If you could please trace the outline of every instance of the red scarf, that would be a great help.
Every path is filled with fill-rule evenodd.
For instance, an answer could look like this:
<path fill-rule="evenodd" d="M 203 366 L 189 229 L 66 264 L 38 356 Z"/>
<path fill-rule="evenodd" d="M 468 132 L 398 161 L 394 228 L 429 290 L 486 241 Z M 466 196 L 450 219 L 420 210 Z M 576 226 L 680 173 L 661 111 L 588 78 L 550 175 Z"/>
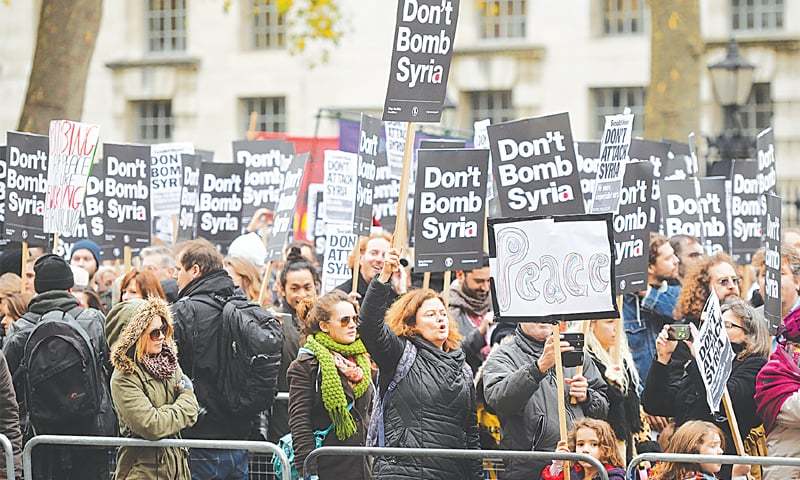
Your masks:
<path fill-rule="evenodd" d="M 766 432 L 769 433 L 774 428 L 779 413 L 785 401 L 792 395 L 800 389 L 800 369 L 794 356 L 786 351 L 786 347 L 780 344 L 771 356 L 769 360 L 756 377 L 756 390 L 755 399 L 758 413 L 763 420 Z"/>

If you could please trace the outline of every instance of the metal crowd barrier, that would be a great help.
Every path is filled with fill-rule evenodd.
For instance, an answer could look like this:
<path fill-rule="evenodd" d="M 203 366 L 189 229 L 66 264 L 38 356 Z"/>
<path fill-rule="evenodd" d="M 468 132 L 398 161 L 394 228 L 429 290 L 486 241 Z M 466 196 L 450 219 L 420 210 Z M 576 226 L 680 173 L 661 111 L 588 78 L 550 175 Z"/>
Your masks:
<path fill-rule="evenodd" d="M 246 450 L 257 453 L 267 453 L 278 456 L 283 467 L 283 480 L 291 480 L 291 466 L 288 459 L 282 450 L 274 444 L 268 442 L 248 441 L 228 441 L 185 439 L 166 439 L 155 441 L 127 438 L 111 437 L 50 435 L 39 435 L 30 439 L 25 446 L 23 452 L 23 467 L 25 480 L 33 480 L 32 452 L 37 445 L 49 445 L 97 447 L 143 447 L 164 448 L 173 447 L 207 449 Z M 13 452 L 11 457 L 11 467 L 13 470 Z M 6 456 L 8 462 L 9 454 L 7 449 Z M 7 446 L 10 450 L 10 442 Z"/>
<path fill-rule="evenodd" d="M 800 467 L 800 458 L 778 457 L 718 455 L 676 454 L 656 453 L 647 453 L 636 456 L 629 464 L 627 468 L 627 477 L 631 479 L 639 464 L 646 461 L 651 462 L 694 463 L 743 464 L 769 466 L 785 466 Z"/>
<path fill-rule="evenodd" d="M 3 448 L 6 466 L 7 478 L 9 480 L 14 480 L 15 476 L 15 469 L 14 460 L 13 447 L 9 439 L 4 435 L 0 433 L 0 444 Z"/>
<path fill-rule="evenodd" d="M 600 480 L 608 480 L 608 475 L 602 464 L 596 459 L 587 455 L 572 453 L 524 451 L 492 450 L 429 449 L 415 448 L 343 447 L 323 447 L 315 449 L 309 454 L 304 463 L 304 474 L 309 475 L 317 474 L 317 458 L 323 456 L 374 456 L 425 457 L 439 457 L 463 459 L 479 459 L 492 458 L 547 461 L 558 460 L 573 462 L 581 461 L 592 464 L 600 476 Z"/>

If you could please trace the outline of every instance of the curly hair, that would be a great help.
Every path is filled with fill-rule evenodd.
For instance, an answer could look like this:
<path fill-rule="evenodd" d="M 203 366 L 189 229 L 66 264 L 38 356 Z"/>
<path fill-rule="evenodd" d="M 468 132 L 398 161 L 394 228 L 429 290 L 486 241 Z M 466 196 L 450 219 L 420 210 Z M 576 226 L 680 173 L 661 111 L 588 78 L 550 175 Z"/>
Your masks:
<path fill-rule="evenodd" d="M 597 460 L 604 464 L 619 467 L 624 467 L 625 463 L 620 454 L 617 444 L 616 437 L 612 428 L 606 421 L 585 417 L 575 421 L 568 435 L 568 443 L 570 451 L 575 452 L 577 432 L 581 429 L 589 429 L 594 431 L 599 441 L 600 456 Z"/>
<path fill-rule="evenodd" d="M 696 264 L 688 271 L 682 286 L 681 292 L 674 311 L 675 319 L 690 318 L 699 319 L 702 311 L 709 296 L 711 291 L 711 285 L 709 271 L 713 267 L 723 263 L 727 263 L 735 269 L 737 268 L 731 258 L 725 253 L 718 253 L 709 257 L 705 257 Z"/>
<path fill-rule="evenodd" d="M 431 289 L 415 289 L 398 298 L 387 311 L 385 317 L 385 322 L 394 333 L 401 337 L 409 337 L 417 334 L 416 325 L 416 314 L 426 300 L 433 299 L 439 299 L 444 307 L 445 303 L 439 294 Z M 448 337 L 443 346 L 445 351 L 449 351 L 459 348 L 462 337 L 459 331 L 457 324 L 448 312 Z"/>

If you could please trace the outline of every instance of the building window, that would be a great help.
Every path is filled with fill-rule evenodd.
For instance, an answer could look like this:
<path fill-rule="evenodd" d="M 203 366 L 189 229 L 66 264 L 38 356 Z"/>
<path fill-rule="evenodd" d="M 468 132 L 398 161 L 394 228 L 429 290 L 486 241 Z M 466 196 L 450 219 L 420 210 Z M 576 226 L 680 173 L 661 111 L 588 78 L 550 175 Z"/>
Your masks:
<path fill-rule="evenodd" d="M 773 114 L 773 103 L 771 97 L 771 87 L 770 83 L 755 83 L 752 88 L 750 95 L 746 104 L 740 108 L 740 117 L 743 133 L 747 136 L 754 138 L 763 130 L 771 126 Z M 734 127 L 730 123 L 731 119 L 726 117 L 726 129 Z"/>
<path fill-rule="evenodd" d="M 618 87 L 614 88 L 598 88 L 592 89 L 592 93 L 594 105 L 594 126 L 595 138 L 601 138 L 605 127 L 605 116 L 623 113 L 625 107 L 629 107 L 634 116 L 633 136 L 643 136 L 644 128 L 644 117 L 645 89 L 642 87 Z"/>
<path fill-rule="evenodd" d="M 286 31 L 285 16 L 279 12 L 278 0 L 252 0 L 252 26 L 251 47 L 255 49 L 267 49 L 284 48 L 286 40 Z"/>
<path fill-rule="evenodd" d="M 478 2 L 481 20 L 480 32 L 481 38 L 491 39 L 498 38 L 524 38 L 526 34 L 526 0 L 480 0 Z"/>
<path fill-rule="evenodd" d="M 784 0 L 731 0 L 732 28 L 735 31 L 754 31 L 782 29 L 784 20 Z"/>
<path fill-rule="evenodd" d="M 512 97 L 512 92 L 508 90 L 500 91 L 477 91 L 468 93 L 470 101 L 473 122 L 485 119 L 491 119 L 492 124 L 508 121 L 512 120 L 516 118 L 513 106 Z"/>
<path fill-rule="evenodd" d="M 279 132 L 284 132 L 287 130 L 286 107 L 286 102 L 285 97 L 261 97 L 259 98 L 248 98 L 242 99 L 245 122 L 245 131 L 249 130 L 251 112 L 257 112 L 256 131 Z"/>
<path fill-rule="evenodd" d="M 644 6 L 645 0 L 603 0 L 603 32 L 607 35 L 621 35 L 642 33 L 644 30 Z"/>
<path fill-rule="evenodd" d="M 172 111 L 171 100 L 161 100 L 157 101 L 146 101 L 134 102 L 136 118 L 136 130 L 137 140 L 144 143 L 154 143 L 167 142 L 172 140 L 173 125 L 174 121 Z"/>
<path fill-rule="evenodd" d="M 147 48 L 150 53 L 181 52 L 186 50 L 186 0 L 147 0 L 146 15 Z"/>

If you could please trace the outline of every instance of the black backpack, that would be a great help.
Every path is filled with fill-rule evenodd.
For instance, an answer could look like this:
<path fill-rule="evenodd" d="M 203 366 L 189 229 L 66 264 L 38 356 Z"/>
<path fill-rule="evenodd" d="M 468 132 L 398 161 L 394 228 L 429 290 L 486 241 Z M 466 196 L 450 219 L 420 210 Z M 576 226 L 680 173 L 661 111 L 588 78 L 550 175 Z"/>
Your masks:
<path fill-rule="evenodd" d="M 224 407 L 235 416 L 251 416 L 270 409 L 276 393 L 278 373 L 280 368 L 283 338 L 281 326 L 277 319 L 260 306 L 240 294 L 225 298 L 214 295 L 216 309 L 222 307 L 221 324 L 219 332 L 220 360 L 216 384 Z"/>
<path fill-rule="evenodd" d="M 25 344 L 22 360 L 25 395 L 30 421 L 38 433 L 89 433 L 103 411 L 103 398 L 104 373 L 91 341 L 85 330 L 71 314 L 59 311 L 52 311 L 43 315 L 31 332 Z"/>

